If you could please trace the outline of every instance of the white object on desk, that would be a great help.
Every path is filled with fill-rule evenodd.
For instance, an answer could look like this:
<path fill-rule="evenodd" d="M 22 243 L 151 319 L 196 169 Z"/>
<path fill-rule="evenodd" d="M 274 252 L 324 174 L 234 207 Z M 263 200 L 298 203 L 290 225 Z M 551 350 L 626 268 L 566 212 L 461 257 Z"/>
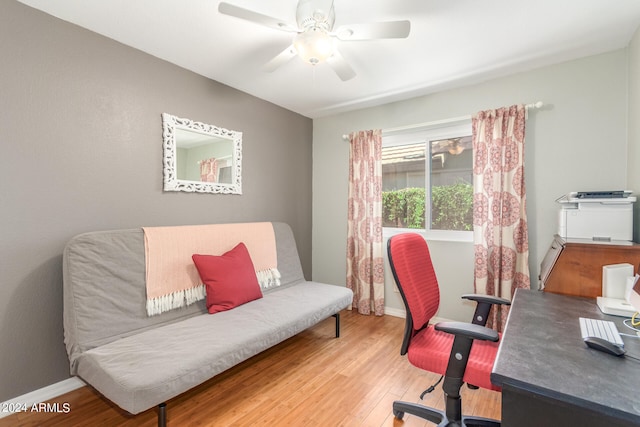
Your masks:
<path fill-rule="evenodd" d="M 636 274 L 636 275 L 632 277 L 628 277 L 626 281 L 625 297 L 624 297 L 627 302 L 631 301 L 630 300 L 631 293 L 634 287 L 640 278 L 640 274 Z"/>
<path fill-rule="evenodd" d="M 602 296 L 608 298 L 625 299 L 625 295 L 627 278 L 634 276 L 634 268 L 632 264 L 626 263 L 607 265 L 603 266 L 602 285 Z"/>
<path fill-rule="evenodd" d="M 596 319 L 594 319 L 579 317 L 582 338 L 593 337 L 598 337 L 606 340 L 614 344 L 623 347 L 624 343 L 615 324 L 611 321 Z"/>
<path fill-rule="evenodd" d="M 624 299 L 601 297 L 600 296 L 596 298 L 597 305 L 602 313 L 612 315 L 630 318 L 636 311 L 632 305 Z"/>
<path fill-rule="evenodd" d="M 603 266 L 602 292 L 602 296 L 597 297 L 596 301 L 599 308 L 603 313 L 613 315 L 625 317 L 632 317 L 636 309 L 628 302 L 627 295 L 627 285 L 628 279 L 633 280 L 633 265 L 626 263 L 616 264 Z"/>

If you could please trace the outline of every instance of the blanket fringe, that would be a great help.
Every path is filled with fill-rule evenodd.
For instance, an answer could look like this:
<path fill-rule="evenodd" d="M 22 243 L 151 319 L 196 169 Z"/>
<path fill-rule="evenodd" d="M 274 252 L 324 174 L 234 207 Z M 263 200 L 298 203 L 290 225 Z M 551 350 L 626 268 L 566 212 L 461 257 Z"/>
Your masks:
<path fill-rule="evenodd" d="M 146 306 L 148 316 L 153 316 L 170 310 L 187 306 L 206 298 L 206 289 L 204 284 L 196 287 L 174 292 L 170 294 L 147 300 Z M 261 288 L 263 290 L 280 286 L 280 281 L 281 275 L 277 268 L 271 268 L 265 270 L 257 271 L 256 275 Z"/>
<path fill-rule="evenodd" d="M 170 310 L 187 306 L 205 298 L 206 294 L 205 285 L 201 285 L 196 287 L 178 291 L 159 297 L 147 300 L 146 307 L 148 316 L 153 316 L 164 312 Z"/>
<path fill-rule="evenodd" d="M 271 268 L 266 270 L 256 271 L 256 275 L 260 286 L 263 290 L 275 287 L 280 286 L 281 282 L 280 281 L 281 275 L 277 268 Z"/>

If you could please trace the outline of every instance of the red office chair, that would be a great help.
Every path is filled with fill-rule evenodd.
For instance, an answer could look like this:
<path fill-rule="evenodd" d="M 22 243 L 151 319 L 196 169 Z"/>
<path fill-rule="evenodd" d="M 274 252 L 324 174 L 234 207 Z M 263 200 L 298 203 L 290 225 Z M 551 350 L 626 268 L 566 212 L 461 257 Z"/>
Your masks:
<path fill-rule="evenodd" d="M 453 322 L 442 322 L 435 325 L 429 325 L 430 320 L 438 310 L 440 297 L 438 284 L 427 244 L 423 237 L 414 233 L 403 233 L 390 238 L 387 245 L 389 262 L 407 311 L 404 338 L 401 350 L 402 355 L 407 354 L 411 365 L 444 376 L 445 412 L 414 403 L 397 401 L 392 405 L 395 418 L 402 419 L 405 413 L 410 413 L 442 426 L 499 426 L 500 422 L 483 418 L 462 416 L 460 389 L 464 382 L 477 387 L 495 390 L 501 390 L 490 382 L 490 375 L 498 348 L 499 333 L 484 326 L 492 304 L 510 304 L 509 300 L 484 295 L 470 294 L 461 297 L 477 302 L 473 323 Z"/>

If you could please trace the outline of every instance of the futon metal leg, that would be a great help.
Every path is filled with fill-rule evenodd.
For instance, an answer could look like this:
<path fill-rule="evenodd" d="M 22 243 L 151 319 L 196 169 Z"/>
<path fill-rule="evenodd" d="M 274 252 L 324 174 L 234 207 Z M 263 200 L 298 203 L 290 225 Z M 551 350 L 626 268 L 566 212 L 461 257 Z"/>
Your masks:
<path fill-rule="evenodd" d="M 340 314 L 338 313 L 334 314 L 333 317 L 335 317 L 335 337 L 338 338 L 340 337 Z"/>
<path fill-rule="evenodd" d="M 166 427 L 166 403 L 162 403 L 158 405 L 158 427 Z"/>

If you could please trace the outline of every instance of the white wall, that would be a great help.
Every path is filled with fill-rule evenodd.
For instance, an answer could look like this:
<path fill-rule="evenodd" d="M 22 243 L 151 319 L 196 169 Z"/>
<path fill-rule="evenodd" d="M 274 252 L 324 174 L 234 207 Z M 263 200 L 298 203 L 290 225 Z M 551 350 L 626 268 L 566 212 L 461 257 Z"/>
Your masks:
<path fill-rule="evenodd" d="M 628 48 L 628 56 L 629 60 L 628 71 L 629 96 L 628 115 L 628 169 L 627 188 L 634 190 L 636 194 L 640 193 L 640 27 L 636 32 Z M 634 241 L 640 242 L 640 207 L 640 203 L 635 203 L 634 222 L 636 225 L 634 235 Z"/>
<path fill-rule="evenodd" d="M 348 145 L 340 136 L 355 130 L 394 127 L 474 114 L 481 110 L 521 103 L 544 101 L 545 108 L 530 113 L 527 126 L 525 159 L 532 287 L 536 288 L 539 265 L 555 233 L 557 209 L 555 199 L 570 191 L 627 188 L 627 53 L 625 49 L 492 80 L 482 83 L 376 107 L 315 119 L 313 137 L 313 225 L 312 268 L 314 280 L 344 285 L 346 272 L 345 252 L 347 211 Z M 461 293 L 473 291 L 473 248 L 471 243 L 431 242 L 431 248 L 443 295 L 439 316 L 468 321 L 471 311 L 471 305 L 461 305 L 458 298 Z M 403 309 L 398 296 L 388 289 L 388 307 Z"/>

